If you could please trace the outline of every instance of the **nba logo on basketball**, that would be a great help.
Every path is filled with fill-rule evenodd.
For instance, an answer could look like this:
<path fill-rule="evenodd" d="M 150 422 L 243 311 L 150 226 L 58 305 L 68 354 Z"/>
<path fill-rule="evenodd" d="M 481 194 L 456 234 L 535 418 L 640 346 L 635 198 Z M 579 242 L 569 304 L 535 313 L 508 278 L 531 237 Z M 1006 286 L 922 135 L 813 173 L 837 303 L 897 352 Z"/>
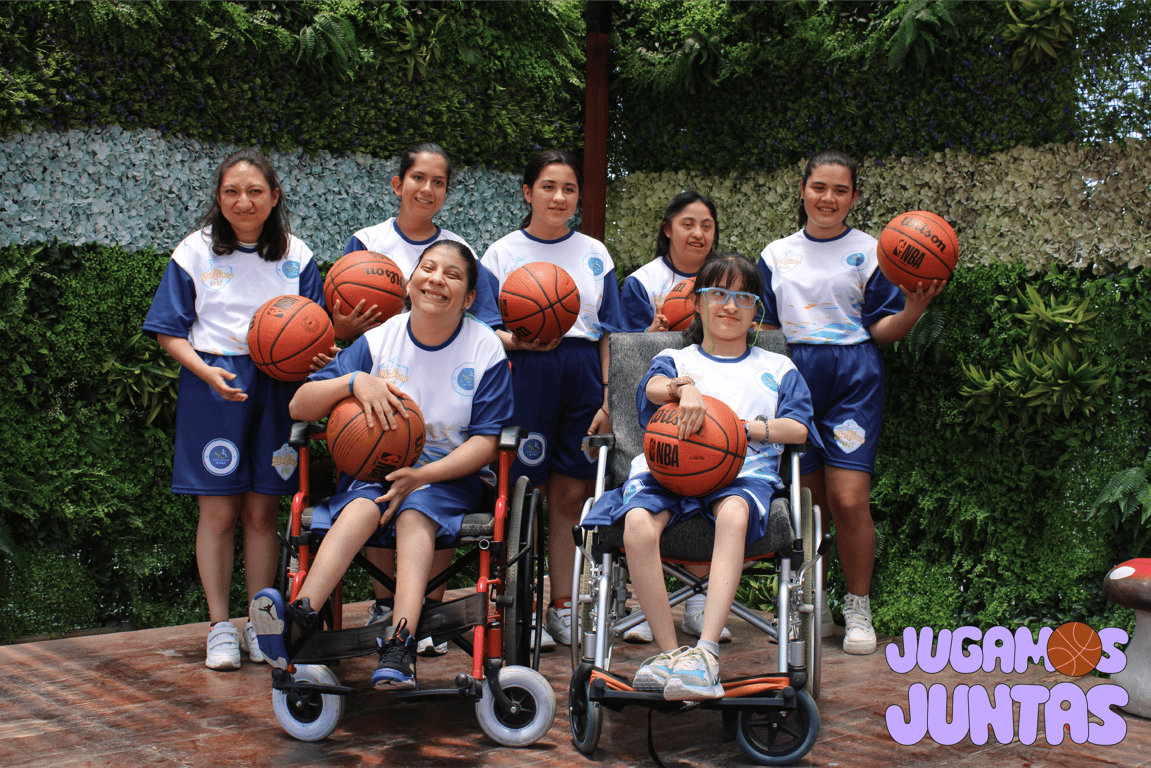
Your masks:
<path fill-rule="evenodd" d="M 1066 735 L 1076 744 L 1115 745 L 1126 736 L 1126 721 L 1112 708 L 1128 705 L 1128 692 L 1119 685 L 1104 682 L 1085 689 L 1070 680 L 1051 685 L 997 683 L 991 692 L 983 685 L 956 685 L 951 692 L 946 685 L 915 683 L 909 687 L 907 713 L 898 704 L 886 708 L 888 733 L 900 744 L 913 745 L 928 737 L 940 744 L 951 745 L 969 737 L 974 744 L 984 745 L 992 734 L 1001 745 L 1017 739 L 1028 746 L 1038 739 L 1042 718 L 1044 739 L 1051 745 L 1060 745 Z M 948 666 L 960 674 L 1004 672 L 1023 674 L 1031 663 L 1042 661 L 1047 671 L 1078 678 L 1095 670 L 1109 675 L 1124 670 L 1127 658 L 1118 647 L 1128 642 L 1127 632 L 1110 626 L 1097 632 L 1086 624 L 1071 621 L 1055 629 L 1042 627 L 1035 638 L 1029 628 L 993 627 L 985 631 L 975 627 L 961 627 L 955 630 L 905 627 L 901 651 L 897 643 L 887 645 L 886 656 L 890 670 L 903 675 L 917 668 L 928 674 L 940 673 Z M 1017 723 L 1014 704 L 1019 704 Z"/>

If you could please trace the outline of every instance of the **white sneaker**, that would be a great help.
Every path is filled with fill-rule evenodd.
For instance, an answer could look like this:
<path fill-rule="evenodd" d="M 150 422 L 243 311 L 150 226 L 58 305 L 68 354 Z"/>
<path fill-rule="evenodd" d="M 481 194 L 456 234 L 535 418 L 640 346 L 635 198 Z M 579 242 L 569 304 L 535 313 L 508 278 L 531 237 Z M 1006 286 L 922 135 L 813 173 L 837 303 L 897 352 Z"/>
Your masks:
<path fill-rule="evenodd" d="M 373 602 L 369 609 L 369 611 L 365 626 L 371 626 L 378 623 L 382 623 L 386 625 L 390 625 L 393 611 L 393 606 L 389 604 L 381 604 Z"/>
<path fill-rule="evenodd" d="M 692 604 L 692 600 L 690 598 L 684 605 L 684 616 L 681 626 L 682 632 L 697 637 L 701 636 L 705 604 L 705 601 L 701 600 L 698 606 Z M 725 625 L 721 632 L 719 643 L 731 642 L 733 636 Z"/>
<path fill-rule="evenodd" d="M 645 660 L 639 668 L 633 678 L 632 686 L 638 691 L 662 693 L 679 657 L 692 649 L 687 646 L 683 646 L 672 651 L 660 653 Z"/>
<path fill-rule="evenodd" d="M 625 642 L 637 644 L 652 643 L 654 638 L 650 627 L 647 620 L 627 630 L 622 634 L 622 638 Z"/>
<path fill-rule="evenodd" d="M 229 621 L 222 621 L 212 626 L 207 637 L 205 667 L 216 670 L 226 670 L 239 669 L 241 664 L 239 641 L 239 634 L 234 624 Z"/>
<path fill-rule="evenodd" d="M 251 661 L 257 663 L 262 663 L 266 660 L 259 647 L 257 639 L 257 634 L 254 625 L 249 621 L 246 626 L 244 631 L 240 636 L 240 651 L 248 653 Z"/>
<path fill-rule="evenodd" d="M 546 614 L 545 626 L 548 633 L 553 637 L 555 642 L 567 646 L 571 646 L 571 633 L 572 613 L 571 600 L 562 602 L 559 610 L 553 605 L 549 605 Z"/>
<path fill-rule="evenodd" d="M 545 627 L 541 633 L 540 646 L 541 651 L 550 651 L 556 649 L 556 641 Z M 531 646 L 534 650 L 536 633 L 536 628 L 533 624 L 531 631 L 530 640 Z"/>
<path fill-rule="evenodd" d="M 821 592 L 820 597 L 821 627 L 821 638 L 828 638 L 833 636 L 834 632 L 834 622 L 827 600 L 826 592 Z"/>
<path fill-rule="evenodd" d="M 676 658 L 672 673 L 668 678 L 663 691 L 664 699 L 670 701 L 713 699 L 724 697 L 725 692 L 720 682 L 718 660 L 709 653 L 700 648 L 693 648 Z"/>
<path fill-rule="evenodd" d="M 872 620 L 868 595 L 859 596 L 848 593 L 846 597 L 844 611 L 846 630 L 843 646 L 844 653 L 856 655 L 867 655 L 873 653 L 876 649 L 876 637 L 872 624 Z"/>
<path fill-rule="evenodd" d="M 435 657 L 445 655 L 448 650 L 448 641 L 444 641 L 436 645 L 430 636 L 418 640 L 416 651 L 417 655 L 424 657 Z"/>

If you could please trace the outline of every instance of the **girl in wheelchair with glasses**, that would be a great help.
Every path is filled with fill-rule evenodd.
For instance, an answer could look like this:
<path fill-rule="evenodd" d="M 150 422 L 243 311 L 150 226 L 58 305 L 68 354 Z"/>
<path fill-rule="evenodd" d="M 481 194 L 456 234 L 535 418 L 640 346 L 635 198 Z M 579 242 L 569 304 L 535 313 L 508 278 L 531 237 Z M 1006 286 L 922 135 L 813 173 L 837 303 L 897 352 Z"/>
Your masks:
<path fill-rule="evenodd" d="M 812 410 L 808 387 L 788 358 L 753 346 L 764 282 L 755 266 L 739 253 L 715 253 L 705 261 L 696 278 L 695 316 L 684 336 L 690 345 L 680 350 L 665 349 L 652 362 L 636 391 L 641 423 L 645 425 L 659 407 L 670 400 L 679 402 L 679 439 L 683 439 L 701 428 L 706 410 L 703 394 L 724 401 L 745 424 L 748 450 L 742 470 L 730 485 L 700 498 L 680 496 L 662 487 L 652 476 L 642 453 L 634 459 L 627 483 L 599 498 L 582 523 L 587 529 L 624 519 L 628 568 L 636 594 L 661 652 L 642 663 L 633 680 L 635 690 L 661 692 L 666 700 L 695 700 L 723 698 L 718 659 L 720 633 L 733 602 L 744 563 L 745 545 L 763 538 L 772 498 L 785 490 L 779 475 L 780 444 L 803 444 L 809 437 Z M 701 638 L 695 648 L 678 645 L 660 559 L 660 536 L 665 528 L 696 515 L 705 515 L 716 530 Z"/>

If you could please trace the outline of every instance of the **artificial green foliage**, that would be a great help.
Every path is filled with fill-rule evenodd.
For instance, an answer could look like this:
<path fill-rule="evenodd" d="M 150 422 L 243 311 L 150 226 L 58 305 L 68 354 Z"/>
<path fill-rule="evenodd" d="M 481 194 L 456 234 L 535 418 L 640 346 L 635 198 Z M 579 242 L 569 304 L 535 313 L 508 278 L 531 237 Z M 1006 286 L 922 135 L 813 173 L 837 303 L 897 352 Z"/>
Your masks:
<path fill-rule="evenodd" d="M 1142 514 L 1139 522 L 1146 525 L 1151 517 L 1151 483 L 1148 479 L 1151 475 L 1151 452 L 1141 466 L 1129 468 L 1118 473 L 1109 480 L 1092 504 L 1089 514 L 1093 515 L 1104 509 L 1111 508 L 1111 504 L 1117 504 L 1119 514 L 1116 522 L 1124 522 L 1135 510 L 1141 510 Z"/>
<path fill-rule="evenodd" d="M 1005 4 L 1014 22 L 1007 25 L 1004 35 L 1005 40 L 1019 45 L 1012 57 L 1012 65 L 1017 71 L 1030 59 L 1032 63 L 1039 63 L 1046 57 L 1057 58 L 1062 48 L 1074 38 L 1075 21 L 1072 11 L 1072 3 L 1061 0 L 1025 0 L 1017 3 L 1009 2 Z"/>
<path fill-rule="evenodd" d="M 914 52 L 920 73 L 927 70 L 929 60 L 944 55 L 958 37 L 957 21 L 960 17 L 959 3 L 954 0 L 904 0 L 885 17 L 885 21 L 897 25 L 895 33 L 887 45 L 888 53 L 888 66 L 891 71 L 902 70 L 908 52 Z"/>
<path fill-rule="evenodd" d="M 940 361 L 944 350 L 945 328 L 943 316 L 936 307 L 929 306 L 904 339 L 894 342 L 893 349 L 900 353 L 905 364 L 912 366 L 932 363 L 937 365 Z"/>
<path fill-rule="evenodd" d="M 175 425 L 175 403 L 180 367 L 159 345 L 155 340 L 141 332 L 128 339 L 122 346 L 111 351 L 102 366 L 112 402 L 125 407 L 126 412 L 137 414 L 147 435 L 153 431 L 172 432 Z"/>

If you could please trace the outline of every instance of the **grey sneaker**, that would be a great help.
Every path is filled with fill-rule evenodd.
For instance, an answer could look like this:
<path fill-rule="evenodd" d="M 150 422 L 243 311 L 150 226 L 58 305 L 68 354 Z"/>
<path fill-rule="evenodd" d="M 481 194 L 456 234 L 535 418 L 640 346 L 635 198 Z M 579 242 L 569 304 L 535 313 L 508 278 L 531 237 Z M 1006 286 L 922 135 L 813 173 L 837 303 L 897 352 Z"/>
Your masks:
<path fill-rule="evenodd" d="M 701 636 L 704 611 L 704 606 L 702 605 L 697 608 L 690 601 L 684 604 L 684 617 L 680 628 L 687 634 L 697 637 Z M 719 641 L 721 643 L 731 642 L 733 636 L 725 625 L 722 629 Z"/>
<path fill-rule="evenodd" d="M 678 701 L 724 698 L 724 690 L 720 683 L 718 661 L 709 653 L 699 648 L 691 648 L 677 659 L 671 674 L 668 678 L 663 692 L 665 700 Z"/>
<path fill-rule="evenodd" d="M 637 644 L 649 643 L 653 642 L 653 634 L 647 621 L 645 621 L 627 630 L 622 634 L 622 638 L 625 642 Z"/>
<path fill-rule="evenodd" d="M 371 626 L 378 623 L 390 624 L 391 618 L 393 611 L 393 606 L 390 598 L 386 604 L 374 603 L 370 606 L 367 620 L 365 626 Z"/>
<path fill-rule="evenodd" d="M 859 596 L 848 593 L 846 597 L 844 612 L 846 631 L 843 644 L 843 649 L 845 653 L 856 655 L 867 655 L 873 653 L 876 649 L 876 636 L 873 628 L 868 595 Z"/>
<path fill-rule="evenodd" d="M 639 691 L 662 693 L 676 663 L 680 656 L 692 650 L 686 645 L 671 651 L 660 653 L 645 660 L 637 671 L 633 678 L 632 687 Z"/>

